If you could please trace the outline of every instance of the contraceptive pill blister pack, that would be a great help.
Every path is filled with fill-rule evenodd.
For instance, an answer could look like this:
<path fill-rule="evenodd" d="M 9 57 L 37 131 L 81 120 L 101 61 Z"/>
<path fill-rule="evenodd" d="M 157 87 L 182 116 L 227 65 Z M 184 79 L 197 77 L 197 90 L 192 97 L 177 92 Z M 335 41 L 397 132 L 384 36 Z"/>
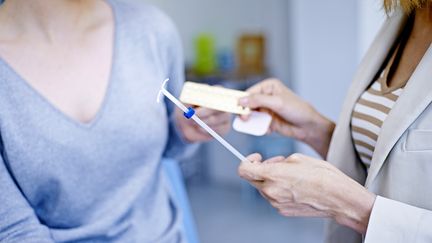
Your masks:
<path fill-rule="evenodd" d="M 236 114 L 245 115 L 250 114 L 250 108 L 245 108 L 239 105 L 238 101 L 240 98 L 248 96 L 247 92 L 240 91 L 232 89 L 229 89 L 217 86 L 210 86 L 210 85 L 191 82 L 185 82 L 180 97 L 180 101 L 188 104 L 195 105 L 212 109 Z"/>

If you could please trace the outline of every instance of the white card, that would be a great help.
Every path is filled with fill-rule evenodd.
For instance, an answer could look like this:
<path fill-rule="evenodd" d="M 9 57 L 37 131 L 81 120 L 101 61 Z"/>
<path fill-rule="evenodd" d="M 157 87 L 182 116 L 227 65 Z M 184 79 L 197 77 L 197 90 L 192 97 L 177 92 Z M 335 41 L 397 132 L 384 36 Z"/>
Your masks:
<path fill-rule="evenodd" d="M 248 120 L 246 121 L 242 120 L 239 116 L 236 117 L 233 123 L 233 127 L 236 131 L 257 136 L 261 136 L 265 135 L 268 130 L 271 123 L 272 117 L 271 115 L 265 112 L 262 112 L 252 111 Z"/>

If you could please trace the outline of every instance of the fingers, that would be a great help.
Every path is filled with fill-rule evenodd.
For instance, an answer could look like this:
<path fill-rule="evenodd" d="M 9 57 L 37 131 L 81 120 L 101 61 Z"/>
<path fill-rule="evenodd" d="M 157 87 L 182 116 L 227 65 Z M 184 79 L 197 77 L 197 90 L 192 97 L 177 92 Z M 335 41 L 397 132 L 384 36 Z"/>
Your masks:
<path fill-rule="evenodd" d="M 253 86 L 247 90 L 250 95 L 239 100 L 239 104 L 244 107 L 248 107 L 252 109 L 262 108 L 260 107 L 267 108 L 273 110 L 277 109 L 281 102 L 275 94 L 276 91 L 281 89 L 282 84 L 279 80 L 272 78 L 263 81 Z M 249 116 L 244 115 L 240 117 L 246 121 Z"/>
<path fill-rule="evenodd" d="M 230 123 L 230 115 L 226 113 L 215 116 L 210 116 L 206 118 L 202 119 L 207 125 L 213 128 L 220 126 L 226 125 L 226 124 Z"/>
<path fill-rule="evenodd" d="M 263 108 L 265 108 L 277 113 L 282 108 L 283 104 L 283 102 L 282 97 L 273 95 L 259 94 L 251 94 L 250 96 L 244 97 L 239 100 L 239 104 L 244 107 L 248 107 L 252 109 Z"/>
<path fill-rule="evenodd" d="M 261 162 L 262 161 L 262 157 L 259 153 L 255 153 L 248 156 L 247 157 L 248 161 L 244 161 L 240 164 L 239 169 L 239 175 L 243 178 L 247 180 L 252 181 L 258 180 L 261 181 L 268 178 L 269 169 L 274 169 L 273 166 L 267 165 L 266 167 L 266 164 L 270 164 L 279 162 L 283 162 L 286 158 L 282 156 L 277 156 L 269 159 L 261 163 L 255 163 L 257 162 Z"/>
<path fill-rule="evenodd" d="M 272 158 L 271 158 L 264 161 L 263 163 L 271 163 L 282 162 L 286 159 L 285 158 L 284 156 L 277 156 Z"/>
<path fill-rule="evenodd" d="M 277 79 L 273 78 L 269 78 L 264 80 L 259 83 L 254 85 L 245 91 L 251 94 L 258 93 L 269 94 L 273 94 L 271 93 L 283 83 Z"/>
<path fill-rule="evenodd" d="M 224 112 L 211 109 L 202 107 L 197 107 L 195 110 L 195 114 L 202 119 L 204 119 L 208 117 L 221 115 L 224 114 L 229 114 Z"/>
<path fill-rule="evenodd" d="M 262 173 L 260 170 L 259 166 L 255 165 L 256 163 L 245 162 L 241 162 L 241 163 L 238 169 L 238 173 L 240 177 L 250 182 L 251 183 L 257 181 L 264 181 L 264 176 L 263 178 Z"/>
<path fill-rule="evenodd" d="M 248 161 L 242 161 L 238 169 L 238 172 L 239 176 L 251 182 L 258 181 L 263 181 L 264 179 L 262 175 L 262 168 L 261 164 L 262 156 L 258 154 L 252 154 L 247 157 Z"/>
<path fill-rule="evenodd" d="M 202 119 L 205 123 L 218 133 L 218 134 L 223 135 L 229 132 L 231 125 L 231 114 L 206 108 L 198 107 L 200 108 L 196 108 L 196 115 Z M 208 134 L 207 133 L 207 132 L 196 124 L 194 124 L 195 127 L 202 133 Z"/>
<path fill-rule="evenodd" d="M 231 126 L 230 122 L 225 122 L 225 123 L 214 125 L 210 125 L 210 126 L 216 133 L 220 135 L 224 135 L 228 133 L 230 131 L 231 127 Z M 206 134 L 211 137 L 211 135 L 204 129 L 199 126 L 200 125 L 194 124 L 195 129 L 197 130 L 201 133 Z"/>
<path fill-rule="evenodd" d="M 225 122 L 227 123 L 224 123 L 219 126 L 215 127 L 215 129 L 214 129 L 217 133 L 221 135 L 225 135 L 229 132 L 231 128 L 231 123 L 229 122 Z"/>
<path fill-rule="evenodd" d="M 306 159 L 308 157 L 300 153 L 294 153 L 292 154 L 286 158 L 286 161 L 289 162 L 293 163 L 295 162 L 299 162 Z"/>
<path fill-rule="evenodd" d="M 231 115 L 228 113 L 200 107 L 195 109 L 196 114 L 209 126 L 217 133 L 221 135 L 228 133 L 231 127 Z M 180 110 L 176 110 L 176 115 L 179 126 L 182 131 L 183 135 L 188 142 L 199 142 L 208 141 L 212 139 L 212 137 L 207 131 L 202 128 L 196 123 L 190 120 L 184 119 L 183 114 Z"/>
<path fill-rule="evenodd" d="M 261 193 L 260 191 L 264 184 L 264 181 L 260 180 L 252 180 L 254 181 L 249 181 L 250 184 L 254 187 Z"/>
<path fill-rule="evenodd" d="M 204 121 L 207 125 L 212 126 L 216 126 L 230 121 L 232 116 L 228 113 L 224 112 L 201 107 L 199 107 L 195 109 L 196 113 L 197 116 Z"/>
<path fill-rule="evenodd" d="M 248 160 L 252 162 L 260 162 L 262 161 L 262 157 L 261 154 L 257 153 L 254 153 L 248 156 L 247 157 Z"/>
<path fill-rule="evenodd" d="M 239 115 L 240 119 L 244 121 L 246 121 L 250 118 L 250 114 L 246 114 L 248 115 Z"/>

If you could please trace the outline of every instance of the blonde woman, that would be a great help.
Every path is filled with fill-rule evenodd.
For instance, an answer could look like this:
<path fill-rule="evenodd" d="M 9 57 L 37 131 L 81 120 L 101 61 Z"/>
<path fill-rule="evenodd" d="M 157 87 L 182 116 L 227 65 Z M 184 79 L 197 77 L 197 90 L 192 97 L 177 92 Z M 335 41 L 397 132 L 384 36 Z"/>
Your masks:
<path fill-rule="evenodd" d="M 432 242 L 432 49 L 432 0 L 384 0 L 384 6 L 390 15 L 361 63 L 345 102 L 337 126 L 276 80 L 263 81 L 250 89 L 251 96 L 240 102 L 252 108 L 264 108 L 272 110 L 275 114 L 272 130 L 305 142 L 315 149 L 326 161 L 298 154 L 287 157 L 276 157 L 260 163 L 262 157 L 256 153 L 248 158 L 255 163 L 243 162 L 239 169 L 240 175 L 251 182 L 271 204 L 286 216 L 328 217 L 334 220 L 329 226 L 327 232 L 327 242 L 353 243 L 363 241 L 367 243 L 414 242 L 421 243 Z"/>
<path fill-rule="evenodd" d="M 137 0 L 134 4 L 113 0 L 5 0 L 0 9 L 0 242 L 142 242 L 177 243 L 186 241 L 181 224 L 182 215 L 168 190 L 160 162 L 162 156 L 178 156 L 186 150 L 188 143 L 209 140 L 209 135 L 187 120 L 170 103 L 156 104 L 156 97 L 163 80 L 170 77 L 169 89 L 177 95 L 182 85 L 184 69 L 181 44 L 173 24 L 162 12 Z M 205 109 L 196 110 L 217 132 L 224 133 L 229 129 L 229 115 Z"/>

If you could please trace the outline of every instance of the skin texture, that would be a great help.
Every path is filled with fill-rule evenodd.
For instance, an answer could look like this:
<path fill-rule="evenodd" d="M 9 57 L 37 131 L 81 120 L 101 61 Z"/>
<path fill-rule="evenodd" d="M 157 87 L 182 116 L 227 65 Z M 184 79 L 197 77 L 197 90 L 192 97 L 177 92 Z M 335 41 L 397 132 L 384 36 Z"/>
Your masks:
<path fill-rule="evenodd" d="M 375 195 L 369 192 L 362 186 L 344 174 L 330 163 L 316 159 L 300 154 L 294 154 L 286 158 L 282 157 L 277 157 L 264 161 L 259 154 L 254 154 L 247 157 L 254 163 L 242 162 L 239 168 L 239 175 L 248 181 L 257 188 L 263 197 L 284 216 L 325 217 L 329 217 L 334 219 L 339 223 L 348 226 L 361 233 L 365 233 L 371 210 L 375 199 Z"/>
<path fill-rule="evenodd" d="M 284 216 L 325 217 L 335 219 L 339 224 L 347 226 L 362 234 L 366 233 L 370 216 L 376 196 L 329 163 L 323 160 L 313 158 L 300 154 L 294 154 L 287 157 L 280 156 L 263 161 L 259 154 L 248 155 L 248 160 L 253 162 L 242 162 L 239 167 L 239 175 L 257 188 L 264 198 Z M 304 142 L 313 148 L 324 158 L 326 157 L 335 124 L 320 114 L 311 106 L 283 85 L 279 80 L 269 79 L 261 82 L 248 90 L 252 95 L 239 101 L 241 105 L 270 112 L 274 118 L 269 132 L 277 132 L 283 135 L 297 139 Z M 432 4 L 415 11 L 413 27 L 403 48 L 401 57 L 391 74 L 390 82 L 397 82 L 408 79 L 414 71 L 432 41 Z"/>
<path fill-rule="evenodd" d="M 195 108 L 196 114 L 199 117 L 216 132 L 221 135 L 228 133 L 231 127 L 231 115 L 227 113 L 200 107 Z M 214 139 L 208 132 L 201 128 L 198 124 L 193 121 L 189 119 L 184 119 L 183 112 L 177 109 L 176 111 L 177 125 L 180 129 L 182 131 L 183 135 L 187 141 L 191 142 L 208 141 Z"/>
<path fill-rule="evenodd" d="M 0 8 L 0 56 L 37 91 L 64 114 L 81 123 L 88 123 L 93 120 L 100 108 L 105 97 L 111 70 L 113 49 L 114 21 L 111 9 L 107 3 L 101 0 L 7 0 Z M 202 116 L 203 121 L 208 123 L 213 129 L 222 134 L 228 132 L 230 115 L 228 114 L 203 108 L 197 108 L 197 114 Z M 190 142 L 206 141 L 212 138 L 192 122 L 183 118 L 180 112 L 176 111 L 177 125 L 182 132 L 185 139 Z"/>
<path fill-rule="evenodd" d="M 416 11 L 414 19 L 415 19 L 414 27 L 409 34 L 409 38 L 406 40 L 406 44 L 398 62 L 393 66 L 389 74 L 388 81 L 387 79 L 388 86 L 398 85 L 398 84 L 406 82 L 413 73 L 424 54 L 429 47 L 431 43 L 432 39 L 432 30 L 431 26 L 432 22 L 432 2 L 430 2 L 428 7 L 423 8 Z"/>
<path fill-rule="evenodd" d="M 250 95 L 244 98 L 239 101 L 240 105 L 269 112 L 273 117 L 269 132 L 276 132 L 286 136 L 291 137 L 304 142 L 312 146 L 322 157 L 326 156 L 332 133 L 335 126 L 333 122 L 323 116 L 314 109 L 311 105 L 304 101 L 288 88 L 280 81 L 276 79 L 267 79 L 247 90 Z M 248 119 L 248 116 L 243 116 L 242 119 Z"/>

